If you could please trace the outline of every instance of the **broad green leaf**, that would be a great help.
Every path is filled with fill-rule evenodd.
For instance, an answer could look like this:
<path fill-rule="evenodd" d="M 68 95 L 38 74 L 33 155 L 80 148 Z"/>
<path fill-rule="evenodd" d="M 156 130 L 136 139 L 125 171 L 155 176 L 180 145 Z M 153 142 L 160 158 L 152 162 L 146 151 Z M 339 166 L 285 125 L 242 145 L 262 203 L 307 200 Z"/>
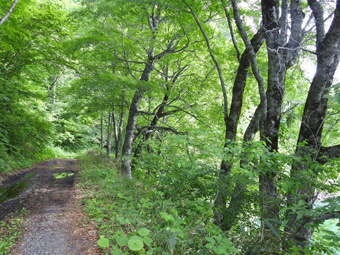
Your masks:
<path fill-rule="evenodd" d="M 143 240 L 141 238 L 131 237 L 128 242 L 128 247 L 133 251 L 139 251 L 143 249 L 144 245 Z"/>
<path fill-rule="evenodd" d="M 113 247 L 111 251 L 111 254 L 114 255 L 122 255 L 123 254 L 122 250 L 121 250 L 117 247 Z"/>
<path fill-rule="evenodd" d="M 280 236 L 277 231 L 269 221 L 265 221 L 266 224 L 275 235 L 276 237 L 280 238 Z"/>
<path fill-rule="evenodd" d="M 149 247 L 151 247 L 153 240 L 150 238 L 146 236 L 143 237 L 143 242 Z"/>
<path fill-rule="evenodd" d="M 120 235 L 116 240 L 116 241 L 119 246 L 123 246 L 127 245 L 128 241 L 128 237 L 124 234 Z"/>
<path fill-rule="evenodd" d="M 143 237 L 149 235 L 150 232 L 151 231 L 145 228 L 142 228 L 137 231 L 139 235 Z"/>
<path fill-rule="evenodd" d="M 205 237 L 205 240 L 209 242 L 213 245 L 217 242 L 212 238 L 210 237 Z"/>
<path fill-rule="evenodd" d="M 110 246 L 109 243 L 109 239 L 105 238 L 105 236 L 103 235 L 101 235 L 100 238 L 97 243 L 99 244 L 97 245 L 103 248 L 106 248 Z"/>

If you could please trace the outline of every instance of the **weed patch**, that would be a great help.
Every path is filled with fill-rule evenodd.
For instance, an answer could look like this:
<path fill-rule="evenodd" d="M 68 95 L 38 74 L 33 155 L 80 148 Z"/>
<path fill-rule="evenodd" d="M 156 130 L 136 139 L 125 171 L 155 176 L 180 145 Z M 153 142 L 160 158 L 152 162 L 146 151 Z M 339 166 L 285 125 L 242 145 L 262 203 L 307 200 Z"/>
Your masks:
<path fill-rule="evenodd" d="M 121 178 L 114 160 L 110 158 L 105 158 L 95 154 L 89 154 L 81 159 L 82 171 L 80 172 L 81 180 L 79 185 L 84 189 L 85 195 L 83 202 L 89 218 L 96 223 L 99 235 L 98 244 L 106 254 L 197 254 L 237 254 L 238 250 L 234 248 L 228 237 L 217 227 L 213 223 L 213 214 L 210 202 L 200 198 L 193 198 L 173 199 L 165 195 L 157 179 L 129 180 Z"/>
<path fill-rule="evenodd" d="M 24 209 L 23 209 L 19 212 L 13 213 L 7 216 L 4 220 L 0 222 L 0 253 L 1 255 L 10 254 L 10 248 L 15 245 L 16 241 L 20 238 L 22 233 L 24 229 L 24 219 L 28 216 L 29 212 L 28 210 Z"/>

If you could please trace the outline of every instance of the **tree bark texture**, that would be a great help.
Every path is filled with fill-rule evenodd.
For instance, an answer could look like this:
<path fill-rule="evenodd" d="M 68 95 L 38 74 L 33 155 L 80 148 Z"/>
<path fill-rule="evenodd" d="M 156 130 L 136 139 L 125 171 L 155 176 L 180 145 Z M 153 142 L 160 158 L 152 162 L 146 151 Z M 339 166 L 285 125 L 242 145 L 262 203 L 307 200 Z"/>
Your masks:
<path fill-rule="evenodd" d="M 340 145 L 329 147 L 322 147 L 322 132 L 328 105 L 327 104 L 328 98 L 325 97 L 333 81 L 334 74 L 339 63 L 340 53 L 340 5 L 338 0 L 331 26 L 326 34 L 324 34 L 324 28 L 322 8 L 316 1 L 310 0 L 309 4 L 313 12 L 315 19 L 318 33 L 316 45 L 317 51 L 317 69 L 309 90 L 304 110 L 298 139 L 298 143 L 306 142 L 302 148 L 297 145 L 296 154 L 303 157 L 307 155 L 311 155 L 312 159 L 324 163 L 322 156 L 326 156 L 330 158 L 340 158 Z M 287 225 L 286 231 L 290 233 L 286 246 L 287 249 L 289 242 L 301 247 L 301 254 L 304 254 L 303 249 L 309 245 L 314 229 L 313 225 L 315 218 L 305 213 L 302 218 L 298 219 L 296 214 L 291 213 L 289 221 Z M 315 199 L 315 190 L 312 185 L 307 183 L 307 184 L 297 188 L 295 195 L 290 194 L 288 202 L 288 205 L 295 205 L 299 199 L 303 199 L 306 203 L 308 207 L 307 209 L 312 210 L 313 203 Z M 291 172 L 291 178 L 306 178 L 303 171 L 306 170 L 307 166 L 302 167 L 294 167 Z"/>
<path fill-rule="evenodd" d="M 268 59 L 268 71 L 267 90 L 266 94 L 267 100 L 267 114 L 264 123 L 264 127 L 261 133 L 261 138 L 266 144 L 269 150 L 272 152 L 278 151 L 278 137 L 281 118 L 282 105 L 285 89 L 285 82 L 287 70 L 293 65 L 300 50 L 300 46 L 303 38 L 302 24 L 304 16 L 302 12 L 301 3 L 299 0 L 295 0 L 291 1 L 290 8 L 287 0 L 282 1 L 280 10 L 280 1 L 262 0 L 261 3 L 263 24 L 265 31 Z M 263 210 L 262 219 L 278 219 L 279 215 L 279 210 L 278 197 L 276 187 L 276 181 L 277 169 L 268 169 L 259 174 L 259 186 Z M 287 41 L 289 9 L 291 19 L 290 23 L 292 28 L 288 43 Z"/>
<path fill-rule="evenodd" d="M 121 156 L 121 146 L 122 142 L 123 126 L 125 114 L 125 111 L 123 107 L 120 112 L 120 114 L 118 118 L 117 118 L 115 110 L 112 111 L 112 117 L 114 129 L 115 153 L 115 157 L 117 161 L 119 161 Z M 124 96 L 122 102 L 124 102 L 125 101 Z"/>

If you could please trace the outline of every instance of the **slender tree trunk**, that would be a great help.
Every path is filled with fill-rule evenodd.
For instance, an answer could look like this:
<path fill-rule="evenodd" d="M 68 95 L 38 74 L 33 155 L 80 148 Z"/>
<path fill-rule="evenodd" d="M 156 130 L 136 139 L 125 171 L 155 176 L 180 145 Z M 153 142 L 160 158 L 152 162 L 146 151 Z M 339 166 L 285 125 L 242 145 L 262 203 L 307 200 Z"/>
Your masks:
<path fill-rule="evenodd" d="M 119 161 L 121 156 L 122 134 L 123 136 L 123 126 L 125 114 L 125 111 L 123 107 L 120 112 L 120 115 L 118 119 L 117 120 L 116 115 L 114 109 L 112 112 L 112 116 L 114 128 L 115 147 L 115 157 L 117 161 Z M 123 96 L 123 100 L 124 102 L 124 98 Z"/>
<path fill-rule="evenodd" d="M 243 103 L 243 96 L 250 65 L 249 57 L 246 50 L 242 55 L 236 77 L 234 82 L 230 112 L 226 122 L 226 132 L 225 137 L 226 141 L 230 141 L 235 142 L 236 140 L 237 129 Z M 226 179 L 231 170 L 232 165 L 224 160 L 222 160 L 221 167 L 221 175 L 219 183 L 219 192 L 215 204 L 215 223 L 224 229 L 229 230 L 236 219 L 239 211 L 241 208 L 234 203 L 238 200 L 235 194 L 235 199 L 230 202 L 228 208 L 226 208 L 226 200 L 227 198 L 224 186 L 229 184 Z M 251 41 L 256 53 L 259 50 L 264 41 L 264 32 L 261 28 L 254 36 Z M 228 147 L 228 142 L 226 142 L 224 148 Z M 237 188 L 237 184 L 235 188 L 235 192 Z"/>
<path fill-rule="evenodd" d="M 139 88 L 135 93 L 133 98 L 129 109 L 129 113 L 124 142 L 122 150 L 122 156 L 121 171 L 122 175 L 130 179 L 132 178 L 131 167 L 131 161 L 132 145 L 134 138 L 136 122 L 138 115 L 138 110 L 143 94 L 143 88 Z M 152 54 L 148 56 L 148 61 L 145 67 L 140 80 L 143 81 L 148 81 L 151 73 L 153 69 L 154 59 Z M 154 53 L 154 49 L 150 51 Z"/>
<path fill-rule="evenodd" d="M 125 138 L 122 150 L 122 162 L 121 169 L 122 175 L 130 179 L 132 178 L 131 167 L 131 160 L 132 144 L 134 139 L 135 129 L 136 122 L 138 114 L 138 108 L 140 104 L 143 92 L 142 89 L 138 89 L 135 94 L 132 101 L 130 106 L 128 120 L 126 128 Z"/>
<path fill-rule="evenodd" d="M 144 89 L 140 87 L 135 93 L 132 101 L 130 107 L 125 136 L 122 152 L 122 158 L 121 171 L 122 175 L 128 178 L 132 178 L 131 169 L 131 163 L 132 143 L 134 139 L 134 135 L 136 123 L 137 118 L 139 113 L 138 109 L 143 95 Z M 155 56 L 155 47 L 153 44 L 149 49 L 146 63 L 143 72 L 141 76 L 140 81 L 149 81 L 149 77 L 154 67 L 155 62 L 171 53 L 182 51 L 188 47 L 190 41 L 183 47 L 179 51 L 177 48 L 178 45 L 174 42 L 179 38 L 177 36 L 171 40 L 166 47 L 162 52 Z M 157 39 L 158 27 L 161 20 L 159 16 L 152 13 L 152 15 L 149 15 L 149 27 L 153 34 L 152 41 L 154 41 Z M 188 41 L 190 39 L 187 37 Z"/>
<path fill-rule="evenodd" d="M 52 94 L 52 103 L 55 104 L 56 100 L 56 88 L 58 77 L 54 77 L 53 80 L 52 84 L 50 88 L 50 90 Z"/>
<path fill-rule="evenodd" d="M 118 139 L 118 124 L 116 116 L 115 109 L 113 109 L 112 114 L 113 130 L 114 141 L 116 142 L 114 142 L 115 146 L 114 144 L 115 152 L 115 157 L 118 161 L 117 155 L 117 151 L 118 147 L 117 143 Z"/>
<path fill-rule="evenodd" d="M 125 112 L 123 108 L 120 114 L 120 118 L 118 124 L 118 134 L 116 148 L 116 159 L 119 160 L 121 155 L 121 148 L 123 132 L 123 127 L 125 115 Z"/>
<path fill-rule="evenodd" d="M 103 125 L 104 119 L 104 113 L 102 109 L 101 116 L 101 154 L 103 154 L 104 148 L 104 123 Z"/>
<path fill-rule="evenodd" d="M 7 12 L 0 20 L 0 26 L 3 24 L 10 15 L 14 9 L 19 0 L 14 0 L 14 1 L 11 6 L 9 10 Z"/>
<path fill-rule="evenodd" d="M 112 117 L 113 111 L 111 112 L 109 109 L 108 118 L 108 127 L 107 134 L 108 132 L 107 137 L 107 156 L 109 157 L 111 153 L 112 145 L 112 141 L 113 131 L 112 127 L 113 125 L 113 121 Z"/>

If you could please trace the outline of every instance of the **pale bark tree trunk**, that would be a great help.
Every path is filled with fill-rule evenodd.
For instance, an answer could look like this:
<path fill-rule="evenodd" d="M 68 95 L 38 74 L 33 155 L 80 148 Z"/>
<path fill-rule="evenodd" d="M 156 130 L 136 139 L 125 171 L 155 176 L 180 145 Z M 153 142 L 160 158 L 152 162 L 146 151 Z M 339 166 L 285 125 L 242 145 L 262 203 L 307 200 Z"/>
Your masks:
<path fill-rule="evenodd" d="M 103 154 L 104 150 L 104 122 L 103 124 L 104 120 L 104 113 L 102 109 L 101 114 L 101 122 L 100 120 L 101 126 L 101 154 Z"/>
<path fill-rule="evenodd" d="M 131 159 L 132 145 L 134 137 L 135 127 L 138 114 L 138 108 L 140 104 L 142 96 L 143 93 L 141 89 L 137 90 L 134 96 L 129 109 L 129 113 L 128 120 L 125 133 L 125 137 L 123 146 L 122 151 L 122 156 L 121 171 L 122 175 L 130 179 L 132 179 L 131 167 Z"/>
<path fill-rule="evenodd" d="M 109 157 L 111 153 L 112 145 L 112 141 L 113 131 L 114 133 L 113 128 L 113 121 L 112 117 L 113 111 L 111 112 L 109 109 L 108 116 L 108 121 L 107 138 L 107 156 Z"/>
<path fill-rule="evenodd" d="M 19 0 L 14 0 L 14 1 L 11 6 L 9 10 L 7 12 L 0 20 L 0 26 L 3 24 L 10 15 L 14 9 Z"/>
<path fill-rule="evenodd" d="M 329 31 L 325 34 L 324 29 L 322 7 L 316 0 L 310 0 L 309 4 L 313 12 L 316 21 L 317 29 L 317 40 L 316 44 L 317 54 L 317 69 L 309 90 L 307 99 L 304 110 L 298 139 L 298 143 L 306 142 L 302 148 L 297 145 L 296 154 L 302 157 L 308 156 L 312 156 L 312 159 L 324 163 L 326 162 L 320 157 L 325 156 L 331 158 L 340 158 L 340 145 L 329 147 L 322 147 L 322 133 L 327 109 L 328 98 L 325 96 L 328 92 L 330 86 L 332 85 L 334 74 L 339 63 L 340 53 L 340 1 L 338 0 L 333 20 Z M 286 229 L 289 234 L 285 249 L 289 248 L 291 242 L 297 246 L 301 247 L 301 254 L 304 254 L 304 248 L 309 245 L 314 229 L 314 224 L 315 218 L 308 213 L 304 214 L 302 218 L 298 218 L 295 213 L 291 213 L 289 219 Z M 311 183 L 305 182 L 305 184 L 298 187 L 294 195 L 290 194 L 288 198 L 288 205 L 295 205 L 301 199 L 307 204 L 307 210 L 312 210 L 313 205 L 315 198 L 315 190 Z M 291 178 L 304 178 L 304 172 L 308 167 L 308 165 L 298 167 L 293 167 L 291 174 Z"/>
<path fill-rule="evenodd" d="M 132 145 L 134 138 L 135 128 L 138 115 L 138 111 L 139 107 L 143 94 L 143 88 L 139 88 L 135 93 L 132 100 L 129 110 L 129 114 L 125 133 L 125 137 L 122 150 L 121 175 L 126 177 L 130 179 L 132 178 L 131 167 L 131 163 Z M 152 45 L 149 50 L 145 66 L 143 72 L 141 76 L 140 81 L 149 81 L 149 76 L 153 70 L 153 66 L 155 62 L 155 46 Z M 158 28 L 160 20 L 159 16 L 152 13 L 149 17 L 148 22 L 149 20 L 149 27 L 153 34 L 152 41 L 155 41 L 157 37 Z"/>
<path fill-rule="evenodd" d="M 112 116 L 114 128 L 115 146 L 115 157 L 119 162 L 121 155 L 121 146 L 122 142 L 123 126 L 125 114 L 124 108 L 122 108 L 120 112 L 120 115 L 118 119 L 117 119 L 115 111 L 112 112 Z M 123 100 L 124 102 L 124 99 Z"/>

